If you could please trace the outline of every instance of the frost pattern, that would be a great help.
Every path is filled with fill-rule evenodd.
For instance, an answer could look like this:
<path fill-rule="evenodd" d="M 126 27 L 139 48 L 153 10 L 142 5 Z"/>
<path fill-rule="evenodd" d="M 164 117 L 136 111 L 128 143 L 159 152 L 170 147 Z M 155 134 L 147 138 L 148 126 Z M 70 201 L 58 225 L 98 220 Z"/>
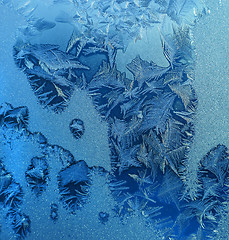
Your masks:
<path fill-rule="evenodd" d="M 14 7 L 18 12 L 27 17 L 28 25 L 19 29 L 21 36 L 15 44 L 13 53 L 16 64 L 26 75 L 33 91 L 42 106 L 56 113 L 66 111 L 72 95 L 76 88 L 84 89 L 91 98 L 101 118 L 109 124 L 109 139 L 112 171 L 108 172 L 99 166 L 89 168 L 85 160 L 76 160 L 68 150 L 50 143 L 42 133 L 28 131 L 29 113 L 27 106 L 15 107 L 8 103 L 3 103 L 0 108 L 1 137 L 2 143 L 12 149 L 16 138 L 38 144 L 41 155 L 33 157 L 25 172 L 26 181 L 37 197 L 41 198 L 45 194 L 54 193 L 49 203 L 49 219 L 57 224 L 62 213 L 72 218 L 89 205 L 93 195 L 93 183 L 102 178 L 109 194 L 115 202 L 113 210 L 107 209 L 97 210 L 96 219 L 98 223 L 107 226 L 117 215 L 123 223 L 130 217 L 138 216 L 148 226 L 153 226 L 159 238 L 188 239 L 186 238 L 207 239 L 210 230 L 215 230 L 225 208 L 224 203 L 227 199 L 228 185 L 228 155 L 226 146 L 219 145 L 213 149 L 201 160 L 198 175 L 198 190 L 194 199 L 188 193 L 185 184 L 185 173 L 187 165 L 187 155 L 194 136 L 193 118 L 197 104 L 195 92 L 192 86 L 194 61 L 190 27 L 205 10 L 204 6 L 198 1 L 179 0 L 163 1 L 98 1 L 94 2 L 81 0 L 79 1 L 65 1 L 65 3 L 77 8 L 77 12 L 71 13 L 61 12 L 56 18 L 56 23 L 42 19 L 36 19 L 31 17 L 35 9 L 30 1 L 19 1 Z M 133 80 L 129 79 L 116 68 L 116 54 L 118 49 L 125 50 L 131 40 L 141 38 L 141 30 L 146 26 L 151 27 L 161 23 L 161 41 L 164 56 L 168 63 L 168 67 L 162 67 L 153 62 L 146 61 L 137 56 L 126 66 L 133 75 Z M 28 214 L 21 211 L 24 200 L 28 200 L 28 192 L 23 192 L 21 185 L 14 180 L 14 176 L 8 172 L 2 163 L 0 178 L 0 198 L 6 217 L 15 233 L 16 238 L 21 239 L 29 237 L 33 225 Z M 74 25 L 74 30 L 68 42 L 66 51 L 60 50 L 59 45 L 47 44 L 35 44 L 30 41 L 38 33 L 55 28 L 57 22 Z M 106 60 L 101 63 L 99 68 L 93 76 L 89 76 L 89 67 L 82 62 L 102 53 Z M 76 139 L 80 138 L 85 130 L 82 120 L 73 119 L 68 127 Z M 172 23 L 172 33 L 165 32 L 167 16 Z M 197 226 L 194 230 L 189 228 L 193 224 Z M 9 0 L 2 3 L 11 5 Z M 62 1 L 53 1 L 58 5 Z"/>
<path fill-rule="evenodd" d="M 76 75 L 75 71 L 79 69 L 90 69 L 82 64 L 72 55 L 63 52 L 58 49 L 58 46 L 48 44 L 36 45 L 32 45 L 27 43 L 19 42 L 14 46 L 14 52 L 16 64 L 27 74 L 31 87 L 35 94 L 38 98 L 40 103 L 45 107 L 48 107 L 55 112 L 60 112 L 64 110 L 67 106 L 67 104 L 73 92 L 74 86 L 76 82 Z"/>

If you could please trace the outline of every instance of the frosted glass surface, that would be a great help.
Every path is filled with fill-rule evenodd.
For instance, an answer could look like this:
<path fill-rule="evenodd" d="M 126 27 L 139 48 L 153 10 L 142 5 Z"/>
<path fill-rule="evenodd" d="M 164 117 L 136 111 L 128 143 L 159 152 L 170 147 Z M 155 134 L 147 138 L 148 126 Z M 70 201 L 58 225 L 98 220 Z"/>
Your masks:
<path fill-rule="evenodd" d="M 0 240 L 18 239 L 39 240 L 44 239 L 55 240 L 148 239 L 183 240 L 228 239 L 229 145 L 229 106 L 228 63 L 229 35 L 229 5 L 228 1 L 176 0 L 96 0 L 44 0 L 0 0 L 0 182 Z"/>

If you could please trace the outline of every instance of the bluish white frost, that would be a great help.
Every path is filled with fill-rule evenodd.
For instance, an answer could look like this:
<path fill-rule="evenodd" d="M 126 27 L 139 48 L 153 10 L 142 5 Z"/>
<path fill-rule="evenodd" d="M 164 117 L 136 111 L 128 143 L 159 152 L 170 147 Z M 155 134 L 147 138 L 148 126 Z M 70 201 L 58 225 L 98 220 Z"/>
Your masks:
<path fill-rule="evenodd" d="M 24 72 L 27 76 L 32 89 L 36 96 L 38 97 L 39 101 L 44 107 L 56 112 L 57 113 L 63 111 L 67 106 L 73 92 L 75 83 L 79 77 L 77 75 L 78 70 L 89 70 L 89 68 L 78 61 L 75 56 L 71 55 L 59 50 L 59 46 L 48 44 L 36 44 L 32 45 L 28 43 L 25 43 L 19 40 L 15 45 L 14 50 L 14 54 L 15 62 Z"/>
<path fill-rule="evenodd" d="M 99 221 L 98 216 L 98 211 L 96 215 L 94 213 L 98 209 L 94 208 L 94 201 L 98 200 L 99 199 L 100 201 L 100 198 L 98 198 L 98 193 L 101 198 L 101 201 L 108 201 L 110 203 L 108 199 L 106 198 L 102 198 L 102 191 L 98 191 L 100 190 L 96 184 L 92 187 L 95 187 L 95 194 L 96 196 L 94 200 L 93 197 L 91 202 L 92 203 L 88 203 L 89 208 L 83 208 L 88 212 L 83 212 L 82 216 L 81 213 L 77 213 L 79 218 L 82 219 L 82 226 L 83 227 L 79 226 L 79 230 L 81 235 L 81 239 L 88 239 L 89 235 L 94 237 L 96 240 L 98 236 L 96 231 L 96 227 L 100 228 L 99 227 L 101 223 Z M 202 197 L 202 200 L 206 198 L 208 198 L 208 193 L 204 192 L 204 196 L 201 196 L 195 202 L 190 202 L 188 206 L 189 211 L 191 216 L 196 217 L 201 227 L 205 227 L 204 226 L 203 222 L 205 218 L 214 222 L 215 221 L 215 217 L 212 213 L 212 212 L 215 207 L 218 208 L 217 201 L 212 201 L 209 205 L 208 201 L 201 201 L 201 197 Z M 54 150 L 54 146 L 47 146 L 51 148 L 48 161 L 52 162 L 52 172 L 50 175 L 51 177 L 54 181 L 49 185 L 49 189 L 47 191 L 47 195 L 45 196 L 49 196 L 54 202 L 57 198 L 57 194 L 55 190 L 57 189 L 57 184 L 55 181 L 57 170 L 63 167 L 63 163 L 62 158 L 63 148 L 61 151 L 57 146 L 55 150 Z M 41 220 L 45 222 L 45 219 L 47 222 L 47 217 L 49 217 L 50 211 L 47 211 L 49 213 L 44 213 L 40 214 L 35 216 L 35 211 L 32 211 L 32 210 L 31 206 L 26 206 L 26 203 L 31 204 L 33 203 L 28 199 L 32 199 L 29 193 L 25 193 L 25 203 L 23 206 L 24 209 L 32 215 L 33 215 L 33 220 L 35 223 L 34 225 L 37 232 L 36 237 L 44 238 L 44 236 L 40 236 L 45 232 L 39 231 L 44 228 L 40 225 L 40 229 L 38 224 L 42 224 L 42 222 L 37 223 L 39 221 L 35 218 L 37 217 L 41 222 Z M 149 236 L 148 236 L 146 231 L 145 226 L 141 229 L 140 227 L 139 220 L 139 215 L 138 218 L 133 217 L 129 218 L 132 220 L 125 219 L 126 221 L 130 221 L 131 223 L 130 229 L 129 228 L 128 236 L 130 236 L 130 232 L 131 230 L 131 237 L 135 238 L 140 235 L 139 234 L 135 228 L 132 235 L 132 228 L 136 226 L 135 221 L 136 218 L 138 222 L 137 226 L 139 228 L 138 229 L 145 233 L 147 238 L 153 238 Z M 171 8 L 173 10 L 168 13 L 171 17 L 172 18 L 177 21 L 180 21 L 180 16 L 177 16 L 177 12 L 181 12 L 182 14 L 183 15 L 182 11 L 181 11 L 183 7 L 181 8 L 180 9 L 179 5 L 174 7 L 174 2 L 175 1 L 170 1 L 171 5 L 173 5 Z M 105 231 L 108 235 L 104 235 L 105 237 L 109 236 L 110 232 L 110 228 L 111 230 L 113 227 L 115 232 L 118 225 L 118 232 L 124 237 L 127 229 L 125 225 L 125 230 L 124 234 L 122 231 L 122 227 L 121 227 L 118 222 L 117 226 L 113 225 L 108 227 L 108 233 L 106 232 L 107 228 Z M 52 237 L 56 237 L 65 234 L 65 232 L 60 233 L 61 229 L 60 227 L 56 232 L 52 231 L 53 226 L 48 225 L 49 229 L 49 234 L 52 234 Z M 128 200 L 128 204 L 131 209 L 137 209 L 139 205 L 136 197 L 130 203 Z M 42 201 L 41 207 L 45 206 L 42 210 L 48 209 L 50 210 L 50 202 L 48 207 L 47 199 L 41 198 L 41 203 Z M 190 116 L 186 116 L 182 113 L 176 113 L 178 116 L 185 120 L 186 119 L 190 119 Z M 66 212 L 63 211 L 66 209 L 60 209 L 61 215 L 67 218 L 65 219 L 69 219 L 73 216 L 68 217 L 66 216 Z M 207 185 L 212 183 L 212 182 L 204 179 L 202 183 L 202 184 L 207 186 Z M 182 101 L 185 106 L 189 106 L 187 100 L 185 103 L 185 98 L 181 97 L 182 95 L 179 96 L 182 98 Z M 193 3 L 193 1 L 179 1 L 179 3 L 182 3 L 184 7 L 187 2 Z M 158 238 L 162 239 L 162 237 L 158 231 L 155 235 L 158 240 Z M 170 87 L 172 91 L 179 95 L 176 91 L 177 89 L 172 86 Z M 140 4 L 145 4 L 144 7 L 148 5 L 148 1 L 141 1 Z M 112 236 L 110 238 L 112 239 L 112 237 L 113 236 L 115 240 L 118 235 L 112 233 L 111 231 Z M 164 131 L 159 128 L 158 129 L 157 128 L 159 134 L 160 131 L 161 135 Z M 114 38 L 111 39 L 115 41 L 111 43 L 114 45 L 117 44 L 117 43 Z M 50 132 L 49 135 L 48 140 L 50 141 L 52 135 Z M 162 136 L 163 140 L 166 144 L 166 137 Z M 62 160 L 58 163 L 57 164 L 53 159 L 58 160 Z M 173 67 L 173 61 L 169 62 L 171 67 Z M 217 186 L 211 190 L 215 191 L 213 190 L 218 190 L 218 186 Z M 34 232 L 31 235 L 33 238 L 30 239 L 35 239 Z M 139 4 L 138 1 L 134 1 L 134 5 Z M 164 170 L 164 162 L 162 162 L 162 170 Z M 144 145 L 142 145 L 143 153 L 142 155 L 144 155 Z M 182 217 L 186 217 L 184 215 L 179 217 L 182 221 Z M 166 59 L 171 59 L 169 55 L 168 57 L 168 54 Z M 184 129 L 184 133 L 186 133 L 188 129 Z M 110 59 L 110 63 L 112 63 L 113 59 Z M 164 147 L 163 144 L 159 147 L 161 148 Z M 137 178 L 133 175 L 129 177 Z M 222 179 L 218 177 L 218 180 L 222 181 Z M 150 235 L 154 234 L 154 230 L 152 234 L 150 231 Z M 214 195 L 213 194 L 213 198 L 218 196 Z M 110 224 L 114 224 L 113 220 Z M 91 195 L 93 196 L 93 192 L 92 190 Z M 93 222 L 93 227 L 95 228 L 90 227 L 92 226 L 92 222 Z M 110 45 L 109 42 L 106 46 Z M 97 203 L 98 207 L 100 202 Z M 75 221 L 71 222 L 76 224 Z M 81 102 L 81 99 L 79 99 L 79 102 Z M 95 179 L 98 179 L 97 175 Z M 128 196 L 127 194 L 127 199 L 129 200 Z M 64 218 L 62 218 L 62 221 L 64 221 Z M 143 224 L 145 224 L 144 220 L 143 222 L 142 220 Z M 170 162 L 169 162 L 171 167 L 172 166 Z M 220 204 L 222 203 L 218 203 L 221 208 Z M 179 11 L 176 10 L 177 7 Z M 48 150 L 46 148 L 47 152 L 48 154 Z M 72 227 L 70 223 L 69 226 Z M 168 162 L 168 159 L 166 155 L 167 160 Z M 171 191 L 168 192 L 171 194 Z M 105 193 L 107 194 L 106 196 L 110 194 Z M 99 223 L 100 224 L 96 224 L 94 223 Z M 164 149 L 162 149 L 163 153 Z M 113 205 L 111 204 L 111 206 L 115 206 Z M 76 236 L 72 236 L 70 237 L 74 237 Z M 64 142 L 59 141 L 62 143 Z M 102 212 L 103 210 L 99 211 Z M 21 8 L 24 9 L 24 7 Z M 111 54 L 113 54 L 112 51 Z M 60 145 L 63 146 L 63 144 Z M 88 117 L 89 113 L 87 116 Z M 165 146 L 168 147 L 170 146 Z M 94 164 L 97 165 L 99 164 Z M 140 172 L 139 175 L 140 177 Z M 107 202 L 105 203 L 108 204 Z"/>
<path fill-rule="evenodd" d="M 87 178 L 85 174 L 86 166 L 83 161 L 78 162 L 79 165 L 74 165 L 74 160 L 72 156 L 69 152 L 58 146 L 52 146 L 47 143 L 45 138 L 40 134 L 40 138 L 37 138 L 38 133 L 31 133 L 27 135 L 29 140 L 32 141 L 36 140 L 40 142 L 40 146 L 45 157 L 50 166 L 50 182 L 45 193 L 52 192 L 52 196 L 49 198 L 51 202 L 55 201 L 56 195 L 57 182 L 56 175 L 61 166 L 65 166 L 70 164 L 70 166 L 67 170 L 67 174 L 61 171 L 60 176 L 64 176 L 63 184 L 66 184 L 74 179 L 76 182 L 83 179 L 84 180 Z M 138 217 L 142 218 L 142 216 L 146 217 L 154 217 L 160 214 L 161 207 L 146 208 L 146 203 L 144 202 L 144 198 L 148 201 L 155 202 L 152 198 L 151 200 L 152 194 L 145 193 L 144 188 L 140 190 L 144 192 L 136 192 L 133 196 L 128 192 L 123 194 L 121 204 L 127 204 L 128 208 L 132 214 L 137 214 Z M 30 219 L 28 219 L 24 213 L 12 211 L 10 209 L 9 215 L 14 225 L 14 229 L 15 229 L 17 233 L 18 226 L 20 226 L 20 232 L 23 236 L 30 228 Z M 149 175 L 147 177 L 147 172 L 142 172 L 138 171 L 139 176 L 134 174 L 127 174 L 139 183 L 141 188 L 145 184 L 154 184 Z M 11 191 L 10 185 L 6 190 L 6 203 L 10 203 L 14 208 L 17 201 L 12 203 L 11 199 L 18 199 L 18 187 L 14 188 L 16 189 L 16 194 L 14 194 L 15 191 Z M 91 176 L 96 175 L 105 177 L 107 173 L 100 168 L 94 167 L 93 171 Z M 34 198 L 27 191 L 23 199 L 24 201 L 28 200 L 28 195 L 30 200 Z M 26 208 L 22 207 L 20 208 L 28 212 L 30 206 L 26 206 Z M 79 173 L 80 164 L 83 167 L 83 171 Z M 101 224 L 100 220 L 98 217 L 98 211 L 97 213 L 97 220 Z M 12 186 L 20 186 L 14 183 Z M 73 170 L 78 170 L 75 172 L 70 172 Z M 120 210 L 122 210 L 122 205 L 120 205 Z M 5 114 L 3 111 L 3 114 L 7 115 L 7 111 Z M 42 196 L 38 199 L 42 199 L 43 194 Z M 21 137 L 25 137 L 22 134 Z M 18 202 L 21 202 L 20 198 Z M 22 218 L 23 215 L 26 218 Z M 119 190 L 121 188 L 118 186 Z M 34 134 L 35 140 L 33 137 Z M 141 202 L 139 199 L 140 196 Z"/>
<path fill-rule="evenodd" d="M 125 68 L 126 64 L 130 62 L 134 58 L 138 55 L 144 60 L 153 61 L 160 66 L 167 66 L 168 63 L 162 54 L 162 50 L 160 46 L 160 37 L 161 33 L 172 34 L 174 28 L 184 27 L 191 24 L 192 25 L 200 15 L 204 14 L 207 10 L 202 1 L 183 0 L 175 1 L 171 0 L 171 1 L 164 0 L 166 1 L 155 1 L 161 6 L 157 9 L 160 14 L 160 19 L 158 24 L 155 24 L 156 28 L 145 27 L 140 30 L 139 38 L 131 41 L 127 48 L 125 52 L 118 50 L 117 57 L 117 63 L 118 69 L 127 73 L 127 76 L 131 78 L 131 76 Z"/>
<path fill-rule="evenodd" d="M 161 188 L 159 191 L 158 196 L 159 194 L 160 199 L 166 203 L 175 203 L 175 205 L 179 210 L 179 201 L 176 196 L 179 195 L 181 190 L 183 186 L 181 179 L 178 178 L 177 175 L 173 174 L 171 171 L 167 171 L 165 174 L 168 176 L 163 180 Z M 173 187 L 171 187 L 171 182 L 173 183 Z"/>
<path fill-rule="evenodd" d="M 71 55 L 59 50 L 57 45 L 46 44 L 32 45 L 27 43 L 25 44 L 21 43 L 21 44 L 16 45 L 18 51 L 17 55 L 17 59 L 23 59 L 27 60 L 28 67 L 29 69 L 33 69 L 33 63 L 29 61 L 29 56 L 30 56 L 36 59 L 43 70 L 50 75 L 62 70 L 68 70 L 72 68 L 78 69 L 90 69 L 86 66 L 84 66 L 77 61 L 75 56 Z"/>
<path fill-rule="evenodd" d="M 175 95 L 167 93 L 169 94 L 159 95 L 156 100 L 152 102 L 149 99 L 149 101 L 145 103 L 145 106 L 143 110 L 143 121 L 141 126 L 140 129 L 141 133 L 146 131 L 146 129 L 155 128 L 157 133 L 162 133 L 165 131 L 168 120 L 171 116 L 170 112 L 173 104 L 174 103 Z"/>
<path fill-rule="evenodd" d="M 31 230 L 31 222 L 29 216 L 25 214 L 20 212 L 21 211 L 10 210 L 8 213 L 8 217 L 12 223 L 13 227 L 13 229 L 15 232 L 16 238 L 19 239 L 24 239 Z"/>

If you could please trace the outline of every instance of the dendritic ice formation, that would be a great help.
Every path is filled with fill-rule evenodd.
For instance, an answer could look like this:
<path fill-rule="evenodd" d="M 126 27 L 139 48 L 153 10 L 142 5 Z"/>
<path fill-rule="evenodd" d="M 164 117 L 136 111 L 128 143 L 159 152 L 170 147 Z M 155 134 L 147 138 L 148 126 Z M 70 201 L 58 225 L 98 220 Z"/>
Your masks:
<path fill-rule="evenodd" d="M 24 120 L 27 116 L 21 111 L 16 115 L 11 114 L 11 118 L 7 118 L 9 112 L 27 107 L 12 108 L 14 107 L 6 103 L 1 105 L 1 133 L 2 145 L 12 149 L 12 144 L 19 139 L 37 143 L 41 151 L 42 157 L 35 157 L 27 162 L 28 166 L 25 172 L 25 179 L 19 183 L 14 180 L 14 176 L 4 167 L 4 161 L 9 169 L 11 167 L 7 162 L 7 156 L 2 157 L 0 177 L 1 181 L 0 197 L 1 205 L 8 223 L 12 226 L 16 239 L 24 239 L 31 231 L 31 223 L 30 216 L 20 210 L 27 190 L 38 198 L 50 190 L 48 185 L 55 185 L 58 189 L 59 195 L 58 202 L 54 203 L 50 202 L 50 219 L 57 223 L 59 216 L 59 208 L 62 201 L 64 209 L 73 215 L 87 203 L 90 196 L 90 189 L 93 184 L 92 178 L 96 173 L 104 178 L 116 203 L 115 209 L 113 211 L 114 216 L 118 216 L 124 221 L 126 216 L 137 214 L 144 217 L 148 223 L 154 223 L 156 228 L 163 231 L 165 236 L 169 238 L 180 239 L 197 236 L 201 239 L 206 239 L 212 235 L 212 231 L 217 228 L 217 224 L 223 215 L 226 208 L 225 204 L 228 200 L 228 183 L 229 175 L 228 168 L 229 158 L 228 149 L 223 145 L 219 145 L 209 151 L 200 162 L 198 179 L 199 183 L 199 191 L 196 200 L 185 199 L 182 177 L 176 168 L 172 168 L 167 161 L 162 169 L 161 152 L 156 152 L 157 148 L 155 144 L 153 155 L 149 156 L 149 165 L 139 160 L 140 154 L 134 150 L 134 146 L 125 149 L 126 156 L 135 157 L 138 164 L 129 166 L 123 169 L 117 164 L 110 173 L 97 166 L 89 168 L 84 160 L 76 161 L 70 152 L 58 146 L 50 145 L 41 133 L 33 133 L 28 130 Z M 98 220 L 104 226 L 110 221 L 110 214 L 105 212 L 98 212 Z M 147 137 L 148 143 L 153 141 L 152 130 Z M 147 153 L 147 148 L 143 147 L 141 156 Z M 18 118 L 22 125 L 14 124 Z M 116 154 L 111 153 L 112 157 L 116 158 Z"/>
<path fill-rule="evenodd" d="M 104 228 L 118 217 L 124 225 L 128 218 L 135 216 L 143 218 L 146 226 L 152 226 L 159 235 L 151 239 L 170 239 L 213 239 L 218 223 L 226 210 L 225 204 L 228 200 L 229 181 L 228 162 L 229 158 L 228 149 L 223 145 L 219 145 L 212 149 L 200 160 L 196 193 L 195 197 L 189 195 L 186 184 L 186 172 L 188 165 L 188 152 L 194 137 L 193 119 L 197 105 L 197 99 L 192 83 L 194 76 L 194 63 L 191 26 L 206 9 L 200 0 L 179 0 L 161 1 L 157 0 L 121 1 L 54 1 L 53 5 L 68 4 L 74 11 L 65 12 L 61 11 L 55 18 L 56 23 L 33 17 L 35 6 L 29 1 L 19 1 L 15 9 L 27 18 L 28 25 L 19 29 L 20 34 L 12 50 L 12 56 L 17 67 L 25 73 L 29 83 L 41 106 L 57 114 L 67 111 L 72 96 L 76 89 L 84 90 L 91 99 L 102 121 L 106 121 L 109 127 L 108 138 L 110 149 L 110 157 L 111 171 L 107 171 L 98 165 L 91 167 L 82 159 L 75 159 L 70 151 L 59 146 L 51 144 L 41 132 L 30 132 L 29 127 L 29 109 L 25 106 L 14 107 L 9 103 L 2 103 L 0 107 L 1 145 L 3 149 L 1 158 L 0 177 L 0 201 L 6 221 L 12 228 L 14 232 L 11 236 L 18 240 L 32 236 L 33 221 L 31 215 L 26 213 L 28 209 L 25 205 L 30 196 L 40 200 L 46 194 L 49 208 L 47 214 L 49 220 L 56 224 L 63 219 L 62 215 L 75 216 L 96 198 L 91 198 L 96 177 L 103 178 L 109 193 L 116 205 L 110 209 L 99 209 L 94 205 L 99 226 Z M 168 65 L 163 67 L 138 55 L 126 66 L 129 72 L 133 75 L 132 79 L 127 78 L 125 73 L 120 72 L 116 66 L 116 54 L 118 49 L 125 51 L 130 41 L 140 39 L 142 29 L 160 25 L 161 47 Z M 64 52 L 59 45 L 32 42 L 38 33 L 55 28 L 58 23 L 71 24 L 74 29 Z M 38 149 L 30 159 L 25 158 L 18 166 L 18 171 L 22 171 L 22 175 L 17 175 L 15 170 L 11 173 L 12 167 L 7 159 L 7 151 L 14 151 L 15 144 L 24 142 L 35 145 Z M 77 142 L 83 139 L 83 135 L 87 128 L 81 119 L 74 118 L 65 123 Z M 93 57 L 98 60 L 99 68 L 91 71 Z M 1 2 L 12 6 L 10 0 Z M 121 235 L 108 239 L 122 239 Z"/>
<path fill-rule="evenodd" d="M 77 208 L 82 207 L 83 203 L 86 201 L 87 197 L 88 190 L 90 182 L 89 171 L 88 167 L 84 161 L 80 161 L 76 163 L 75 163 L 60 171 L 59 176 L 58 174 L 59 185 L 59 189 L 61 196 L 62 199 L 66 207 L 70 209 L 73 212 L 77 210 Z"/>
<path fill-rule="evenodd" d="M 40 103 L 46 107 L 48 107 L 52 110 L 56 112 L 61 112 L 66 107 L 67 103 L 73 92 L 74 88 L 75 78 L 71 79 L 75 76 L 75 70 L 80 69 L 90 69 L 86 66 L 77 61 L 75 56 L 65 53 L 59 50 L 57 46 L 48 44 L 36 45 L 32 45 L 28 43 L 19 42 L 15 46 L 14 51 L 15 59 L 17 64 L 28 76 L 29 81 L 33 91 L 38 98 Z"/>

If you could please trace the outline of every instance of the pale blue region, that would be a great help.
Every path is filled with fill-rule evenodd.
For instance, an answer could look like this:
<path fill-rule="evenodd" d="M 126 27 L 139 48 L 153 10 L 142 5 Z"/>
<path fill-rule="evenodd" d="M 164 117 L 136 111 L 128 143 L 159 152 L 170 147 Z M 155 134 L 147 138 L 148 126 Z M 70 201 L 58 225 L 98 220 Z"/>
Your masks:
<path fill-rule="evenodd" d="M 35 109 L 30 110 L 30 114 L 29 129 L 34 132 L 35 131 L 39 131 L 43 133 L 47 138 L 50 144 L 56 144 L 63 147 L 71 152 L 74 156 L 76 160 L 85 160 L 89 166 L 99 165 L 103 167 L 108 170 L 110 169 L 109 154 L 109 148 L 107 140 L 107 133 L 108 129 L 104 121 L 102 121 L 100 117 L 93 107 L 91 100 L 85 93 L 86 92 L 76 90 L 71 99 L 67 110 L 60 114 L 56 114 L 48 110 L 44 110 L 39 106 Z M 73 136 L 69 129 L 69 125 L 74 118 L 78 118 L 84 121 L 85 127 L 85 132 L 82 138 L 76 140 Z M 98 135 L 100 140 L 98 142 Z M 39 122 L 38 119 L 38 115 L 39 117 Z"/>
<path fill-rule="evenodd" d="M 204 18 L 198 23 L 194 32 L 194 37 L 195 41 L 197 58 L 196 71 L 196 80 L 193 82 L 198 96 L 199 105 L 195 122 L 196 136 L 190 152 L 190 162 L 193 162 L 192 170 L 188 178 L 191 180 L 189 183 L 191 191 L 195 189 L 195 185 L 193 183 L 193 179 L 195 182 L 195 168 L 200 163 L 196 160 L 203 156 L 210 148 L 220 142 L 229 148 L 229 103 L 228 105 L 229 97 L 229 63 L 228 59 L 229 53 L 229 23 L 228 19 L 229 13 L 229 2 L 225 0 L 221 0 L 217 1 L 208 1 L 207 3 L 209 7 L 210 14 Z M 220 222 L 214 239 L 219 240 L 228 239 L 229 220 L 228 213 L 228 203 L 226 203 L 225 215 Z"/>
<path fill-rule="evenodd" d="M 25 76 L 16 66 L 13 58 L 12 57 L 12 50 L 16 40 L 16 36 L 17 28 L 23 24 L 25 24 L 25 19 L 14 11 L 5 6 L 0 5 L 0 9 L 1 15 L 0 22 L 1 52 L 0 59 L 1 65 L 0 69 L 1 73 L 0 80 L 1 80 L 0 89 L 0 98 L 1 102 L 8 102 L 14 105 L 15 107 L 18 106 L 28 105 L 32 108 L 37 105 L 36 100 L 34 95 L 30 89 L 31 89 Z"/>
<path fill-rule="evenodd" d="M 195 195 L 197 188 L 197 171 L 200 159 L 214 146 L 221 143 L 229 147 L 229 117 L 229 107 L 228 103 L 229 97 L 229 76 L 228 78 L 229 66 L 228 58 L 229 50 L 229 24 L 228 20 L 229 8 L 229 1 L 208 1 L 209 10 L 209 14 L 201 19 L 196 25 L 193 32 L 194 36 L 196 57 L 196 65 L 195 69 L 196 73 L 195 80 L 193 84 L 197 94 L 198 100 L 198 106 L 195 124 L 195 137 L 189 153 L 190 161 L 187 176 L 187 187 L 189 190 L 191 195 Z"/>

